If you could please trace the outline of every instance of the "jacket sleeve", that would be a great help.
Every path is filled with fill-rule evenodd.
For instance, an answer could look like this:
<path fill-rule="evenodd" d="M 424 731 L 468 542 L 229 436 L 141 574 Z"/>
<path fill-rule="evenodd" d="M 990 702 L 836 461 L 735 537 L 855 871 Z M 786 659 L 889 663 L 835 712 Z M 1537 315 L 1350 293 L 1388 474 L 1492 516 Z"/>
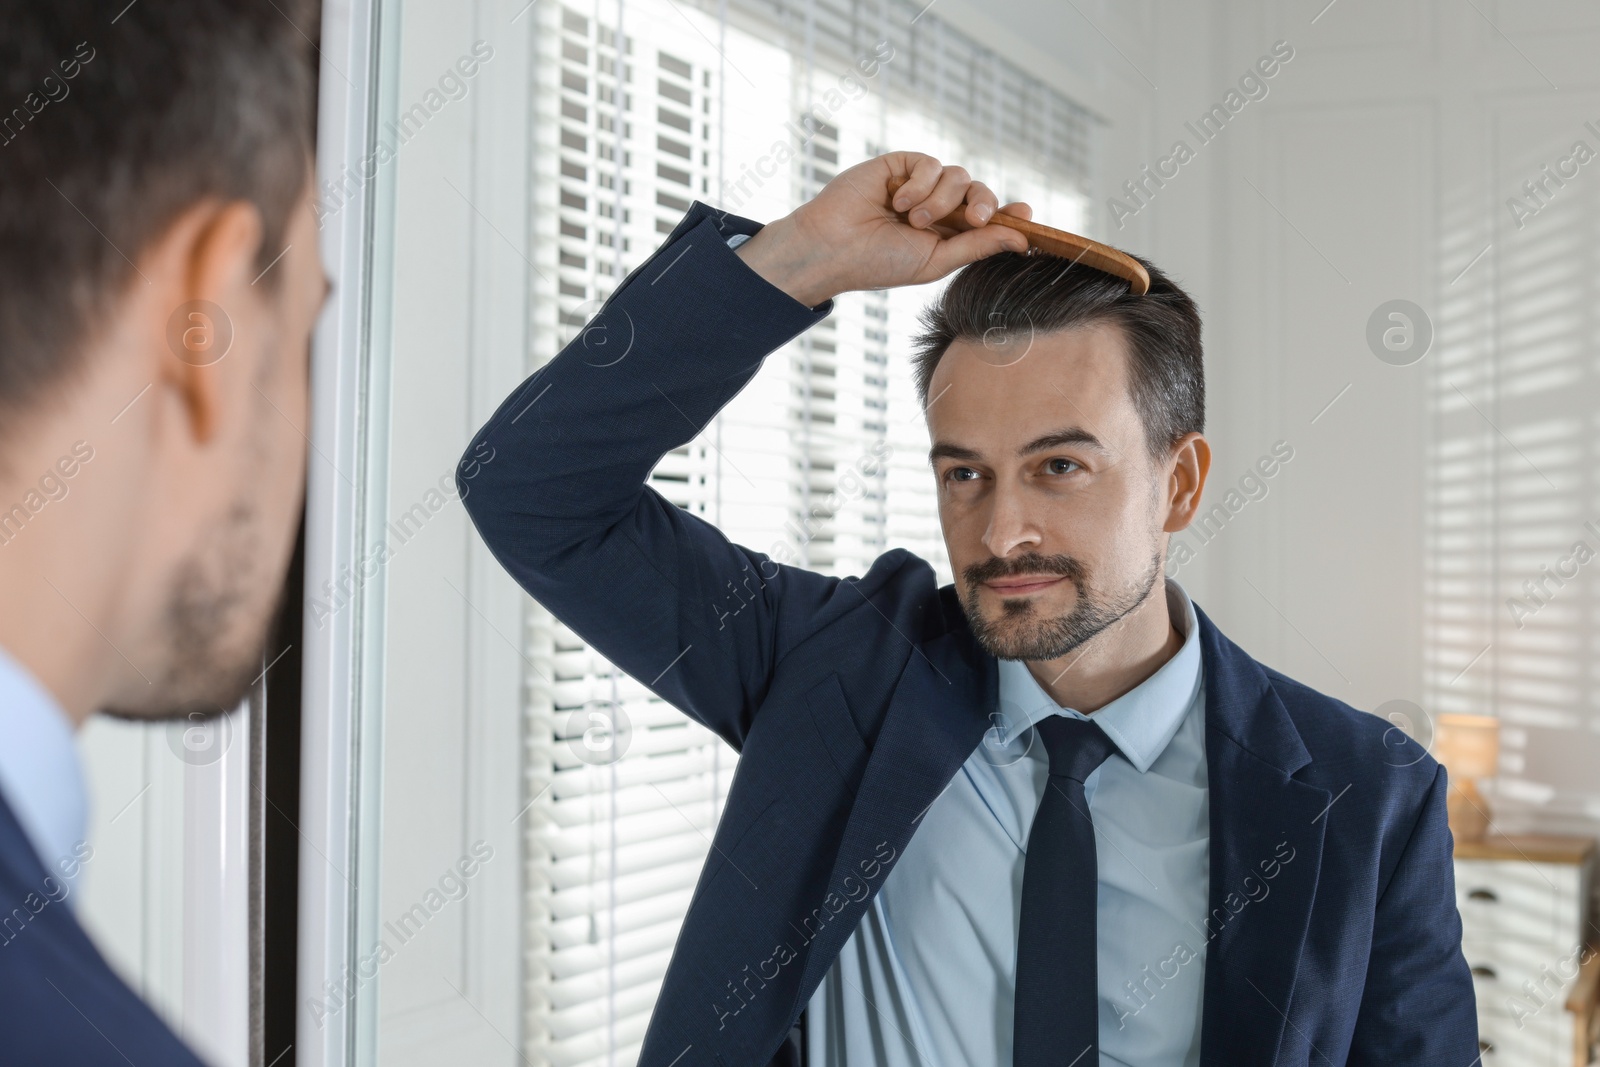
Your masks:
<path fill-rule="evenodd" d="M 1400 859 L 1376 907 L 1370 962 L 1348 1063 L 1365 1067 L 1405 1064 L 1417 1067 L 1463 1067 L 1480 1059 L 1474 986 L 1461 946 L 1462 928 L 1454 894 L 1453 843 L 1446 816 L 1447 778 L 1443 765 L 1439 765 Z"/>
<path fill-rule="evenodd" d="M 766 355 L 831 313 L 832 300 L 810 309 L 758 275 L 726 243 L 733 233 L 755 233 L 761 226 L 696 201 L 662 246 L 629 275 L 576 337 L 508 397 L 471 442 L 456 475 L 464 506 L 493 555 L 526 591 L 616 666 L 739 748 L 780 658 L 803 637 L 841 581 L 777 561 L 730 541 L 713 525 L 673 504 L 646 483 L 663 454 L 693 439 L 757 373 Z M 740 456 L 733 463 L 758 464 L 761 458 Z"/>

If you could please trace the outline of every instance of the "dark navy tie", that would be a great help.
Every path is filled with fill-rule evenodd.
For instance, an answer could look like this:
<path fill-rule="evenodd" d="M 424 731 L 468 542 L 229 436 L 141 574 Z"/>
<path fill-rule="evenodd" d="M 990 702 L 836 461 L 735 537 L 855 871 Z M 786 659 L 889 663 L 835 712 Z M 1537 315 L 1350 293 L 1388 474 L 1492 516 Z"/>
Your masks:
<path fill-rule="evenodd" d="M 1098 1067 L 1097 896 L 1096 839 L 1082 783 L 1116 748 L 1096 723 L 1052 714 L 1034 726 L 1049 756 L 1050 774 L 1029 834 L 1024 871 L 1016 966 L 1013 1067 Z"/>

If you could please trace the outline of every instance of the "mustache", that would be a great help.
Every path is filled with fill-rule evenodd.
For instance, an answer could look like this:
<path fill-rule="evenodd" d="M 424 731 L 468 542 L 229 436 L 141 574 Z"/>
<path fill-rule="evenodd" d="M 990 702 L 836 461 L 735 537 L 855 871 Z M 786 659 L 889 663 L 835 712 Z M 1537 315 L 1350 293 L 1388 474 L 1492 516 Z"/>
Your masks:
<path fill-rule="evenodd" d="M 963 574 L 968 583 L 974 585 L 998 578 L 1029 574 L 1061 574 L 1080 586 L 1087 575 L 1087 568 L 1080 560 L 1065 554 L 1042 555 L 1037 553 L 1029 553 L 1012 559 L 1002 559 L 996 556 L 970 565 L 964 569 Z"/>

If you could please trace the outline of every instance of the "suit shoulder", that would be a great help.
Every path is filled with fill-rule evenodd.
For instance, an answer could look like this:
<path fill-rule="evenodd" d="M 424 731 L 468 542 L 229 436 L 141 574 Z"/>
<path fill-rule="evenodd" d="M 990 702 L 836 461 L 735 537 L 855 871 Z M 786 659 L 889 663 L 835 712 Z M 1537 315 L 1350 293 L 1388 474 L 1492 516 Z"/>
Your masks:
<path fill-rule="evenodd" d="M 790 583 L 781 606 L 794 638 L 780 643 L 785 658 L 803 645 L 814 649 L 842 642 L 859 649 L 859 642 L 895 635 L 913 639 L 936 632 L 942 624 L 941 602 L 932 565 L 906 548 L 892 548 L 876 557 L 864 573 L 820 582 Z"/>
<path fill-rule="evenodd" d="M 1299 780 L 1326 790 L 1330 799 L 1329 810 L 1338 812 L 1328 823 L 1330 847 L 1342 847 L 1363 854 L 1377 853 L 1378 885 L 1386 885 L 1403 852 L 1428 817 L 1424 834 L 1437 833 L 1443 826 L 1443 769 L 1425 747 L 1431 742 L 1431 723 L 1408 723 L 1398 714 L 1393 719 L 1363 711 L 1263 665 L 1262 669 L 1287 710 L 1312 761 L 1294 775 Z M 1431 804 L 1438 806 L 1431 817 L 1427 815 Z"/>
<path fill-rule="evenodd" d="M 845 577 L 831 588 L 831 599 L 841 613 L 864 611 L 872 615 L 882 614 L 888 621 L 907 614 L 938 613 L 940 600 L 934 569 L 929 562 L 905 548 L 898 547 L 887 550 L 876 557 L 862 575 Z"/>
<path fill-rule="evenodd" d="M 1410 716 L 1395 712 L 1391 718 L 1364 711 L 1262 664 L 1261 668 L 1290 715 L 1314 764 L 1328 770 L 1337 765 L 1346 772 L 1363 767 L 1370 768 L 1370 775 L 1361 776 L 1376 781 L 1386 778 L 1398 785 L 1403 781 L 1409 789 L 1425 789 L 1432 781 L 1439 765 L 1426 749 L 1431 739 L 1431 724 L 1419 708 Z"/>

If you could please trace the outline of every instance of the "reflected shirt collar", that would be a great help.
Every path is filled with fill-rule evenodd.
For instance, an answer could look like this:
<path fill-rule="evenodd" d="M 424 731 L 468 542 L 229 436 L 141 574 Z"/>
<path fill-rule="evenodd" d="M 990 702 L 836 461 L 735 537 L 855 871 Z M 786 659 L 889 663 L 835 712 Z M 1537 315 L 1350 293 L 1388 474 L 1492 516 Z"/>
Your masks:
<path fill-rule="evenodd" d="M 52 694 L 24 667 L 0 647 L 0 791 L 50 876 L 61 877 L 60 860 L 74 856 L 76 846 L 85 839 L 87 818 L 86 788 L 72 725 Z"/>
<path fill-rule="evenodd" d="M 1161 754 L 1177 732 L 1201 683 L 1201 657 L 1197 620 L 1191 601 L 1179 583 L 1170 577 L 1164 580 L 1169 619 L 1184 636 L 1182 647 L 1139 685 L 1087 716 L 1075 709 L 1061 707 L 1040 685 L 1022 660 L 999 660 L 1001 698 L 1018 710 L 1021 722 L 1012 724 L 1013 714 L 1003 712 L 1011 738 L 1053 713 L 1098 723 L 1128 761 L 1143 774 Z"/>

